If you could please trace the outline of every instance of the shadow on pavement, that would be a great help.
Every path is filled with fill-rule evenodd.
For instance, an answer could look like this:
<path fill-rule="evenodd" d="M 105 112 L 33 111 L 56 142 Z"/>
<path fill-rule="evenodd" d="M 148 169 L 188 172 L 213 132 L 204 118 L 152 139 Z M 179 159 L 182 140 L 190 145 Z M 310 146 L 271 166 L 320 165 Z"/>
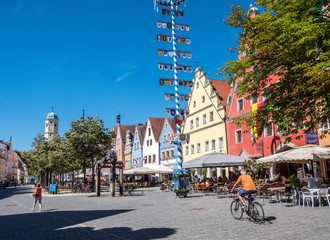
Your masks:
<path fill-rule="evenodd" d="M 31 193 L 32 194 L 34 189 L 33 186 L 28 185 L 26 186 L 17 186 L 16 188 L 14 187 L 9 187 L 5 189 L 0 189 L 0 200 L 10 197 L 14 195 L 21 194 Z"/>
<path fill-rule="evenodd" d="M 42 213 L 28 213 L 13 215 L 6 215 L 0 216 L 0 239 L 97 239 L 101 237 L 108 239 L 152 239 L 165 238 L 175 233 L 175 229 L 165 228 L 148 228 L 136 230 L 130 228 L 122 227 L 105 228 L 112 225 L 121 216 L 112 217 L 114 216 L 134 210 L 135 209 L 124 209 L 122 210 L 97 210 L 75 211 L 46 211 Z M 104 222 L 99 222 L 100 229 L 95 229 L 88 226 L 86 222 L 98 220 L 104 218 Z"/>
<path fill-rule="evenodd" d="M 264 218 L 264 223 L 272 224 L 273 222 L 272 221 L 276 220 L 276 217 L 272 216 L 269 216 Z"/>

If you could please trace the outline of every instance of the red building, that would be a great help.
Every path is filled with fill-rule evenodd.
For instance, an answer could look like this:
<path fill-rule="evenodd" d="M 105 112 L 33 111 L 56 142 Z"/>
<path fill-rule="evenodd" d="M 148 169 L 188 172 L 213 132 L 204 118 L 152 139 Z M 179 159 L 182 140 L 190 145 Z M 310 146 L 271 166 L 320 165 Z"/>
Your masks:
<path fill-rule="evenodd" d="M 235 125 L 233 121 L 237 118 L 250 115 L 252 114 L 252 105 L 256 103 L 261 105 L 267 98 L 261 94 L 257 97 L 251 97 L 251 99 L 247 99 L 248 96 L 238 97 L 236 93 L 237 89 L 237 84 L 242 78 L 237 78 L 235 82 L 230 87 L 230 93 L 228 97 L 226 109 L 227 113 L 226 128 L 227 138 L 228 154 L 244 156 L 254 159 L 266 156 L 271 155 L 277 152 L 286 150 L 288 148 L 292 148 L 292 146 L 301 146 L 306 144 L 305 139 L 305 134 L 301 129 L 297 135 L 291 136 L 292 140 L 290 144 L 284 144 L 285 140 L 278 131 L 277 126 L 271 123 L 271 118 L 270 121 L 270 125 L 263 128 L 263 132 L 258 139 L 254 139 L 254 131 L 249 127 L 242 125 L 239 127 Z M 278 164 L 276 167 L 276 172 L 280 172 L 286 176 L 290 175 L 290 172 L 288 164 Z M 254 17 L 258 12 L 258 8 L 251 8 L 252 12 L 251 17 Z M 273 76 L 270 84 L 271 84 L 279 80 L 277 76 Z M 246 72 L 253 70 L 251 69 L 247 69 Z M 237 57 L 241 58 L 241 54 Z"/>

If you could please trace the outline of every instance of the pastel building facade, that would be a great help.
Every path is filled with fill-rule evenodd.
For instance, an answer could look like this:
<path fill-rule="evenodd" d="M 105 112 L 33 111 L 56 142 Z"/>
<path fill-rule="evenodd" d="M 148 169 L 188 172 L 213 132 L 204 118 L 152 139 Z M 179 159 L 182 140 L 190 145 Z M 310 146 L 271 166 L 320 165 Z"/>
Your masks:
<path fill-rule="evenodd" d="M 225 120 L 226 116 L 226 109 L 225 102 L 229 93 L 229 85 L 224 81 L 207 78 L 206 73 L 200 68 L 196 68 L 194 73 L 193 86 L 190 95 L 188 105 L 189 115 L 185 117 L 182 127 L 182 133 L 186 133 L 189 134 L 189 142 L 182 145 L 183 161 L 186 162 L 212 152 L 218 152 L 227 153 L 226 128 Z M 221 173 L 217 173 L 215 168 L 209 172 L 209 176 L 214 176 Z"/>
<path fill-rule="evenodd" d="M 139 167 L 143 165 L 143 144 L 146 131 L 146 125 L 140 124 L 138 124 L 135 128 L 135 129 L 132 153 L 132 168 Z"/>
<path fill-rule="evenodd" d="M 159 139 L 160 145 L 160 164 L 165 166 L 173 170 L 177 170 L 178 166 L 177 167 L 178 159 L 178 145 L 176 145 L 170 142 L 171 135 L 172 137 L 176 132 L 176 126 L 174 120 L 175 119 L 165 118 L 162 130 L 160 136 L 160 141 Z"/>
<path fill-rule="evenodd" d="M 160 164 L 160 145 L 159 141 L 161 132 L 164 122 L 165 118 L 155 118 L 149 117 L 147 122 L 144 140 L 143 145 L 143 155 L 144 157 L 143 166 L 154 168 Z"/>

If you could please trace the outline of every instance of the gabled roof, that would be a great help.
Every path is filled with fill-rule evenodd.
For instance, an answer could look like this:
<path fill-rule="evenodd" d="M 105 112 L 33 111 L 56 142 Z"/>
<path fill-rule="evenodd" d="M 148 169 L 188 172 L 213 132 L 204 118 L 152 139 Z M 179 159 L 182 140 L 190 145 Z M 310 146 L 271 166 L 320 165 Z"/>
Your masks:
<path fill-rule="evenodd" d="M 227 82 L 222 80 L 208 79 L 212 81 L 212 85 L 214 88 L 218 93 L 220 98 L 220 102 L 224 104 L 226 104 L 227 98 L 230 92 L 230 87 L 227 83 Z"/>
<path fill-rule="evenodd" d="M 156 142 L 157 141 L 158 143 L 159 139 L 162 129 L 165 119 L 166 118 L 155 118 L 149 117 L 148 119 L 150 123 L 154 136 Z"/>
<path fill-rule="evenodd" d="M 136 126 L 136 128 L 139 138 L 141 144 L 143 144 L 146 130 L 146 124 L 142 125 L 143 124 L 140 124 Z"/>
<path fill-rule="evenodd" d="M 177 130 L 175 122 L 173 118 L 166 118 L 171 128 L 173 133 L 176 133 L 177 131 Z"/>
<path fill-rule="evenodd" d="M 135 130 L 136 125 L 120 125 L 120 131 L 121 137 L 124 143 L 126 142 L 126 134 L 128 130 L 129 130 L 132 135 L 133 139 L 134 138 Z"/>

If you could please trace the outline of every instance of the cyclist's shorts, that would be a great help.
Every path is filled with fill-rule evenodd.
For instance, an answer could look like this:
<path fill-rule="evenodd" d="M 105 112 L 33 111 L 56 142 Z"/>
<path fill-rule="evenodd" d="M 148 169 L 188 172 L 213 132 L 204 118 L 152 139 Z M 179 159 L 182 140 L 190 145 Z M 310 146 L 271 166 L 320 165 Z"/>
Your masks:
<path fill-rule="evenodd" d="M 248 190 L 242 189 L 240 190 L 239 190 L 238 194 L 242 197 L 246 196 L 247 195 L 256 193 L 256 190 Z"/>

